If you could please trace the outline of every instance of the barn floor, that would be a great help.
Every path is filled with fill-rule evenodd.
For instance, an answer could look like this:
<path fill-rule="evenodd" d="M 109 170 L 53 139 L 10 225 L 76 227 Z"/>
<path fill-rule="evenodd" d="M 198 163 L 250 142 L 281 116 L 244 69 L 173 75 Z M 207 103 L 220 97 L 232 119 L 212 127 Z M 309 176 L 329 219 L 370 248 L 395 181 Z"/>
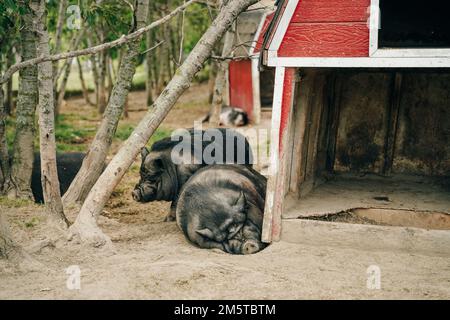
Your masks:
<path fill-rule="evenodd" d="M 425 212 L 437 212 L 450 214 L 450 192 L 448 182 L 442 181 L 427 177 L 400 175 L 389 177 L 384 177 L 373 175 L 358 176 L 341 174 L 333 177 L 328 181 L 318 186 L 305 196 L 300 199 L 289 197 L 283 217 L 287 219 L 294 218 L 314 216 L 337 213 L 357 208 L 367 208 L 390 209 L 411 210 Z"/>

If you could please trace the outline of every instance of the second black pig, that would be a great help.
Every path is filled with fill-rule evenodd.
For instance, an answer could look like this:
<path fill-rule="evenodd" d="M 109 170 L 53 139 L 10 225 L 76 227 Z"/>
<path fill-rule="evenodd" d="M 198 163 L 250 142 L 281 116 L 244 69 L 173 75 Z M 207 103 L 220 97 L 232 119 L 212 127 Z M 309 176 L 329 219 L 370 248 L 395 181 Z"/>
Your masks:
<path fill-rule="evenodd" d="M 208 165 L 216 163 L 239 163 L 248 166 L 252 166 L 253 158 L 251 148 L 246 138 L 242 135 L 231 129 L 222 129 L 211 129 L 204 131 L 190 129 L 188 133 L 191 139 L 188 142 L 188 149 L 191 149 L 191 155 L 186 159 L 186 155 L 173 152 L 182 142 L 168 138 L 163 139 L 154 143 L 150 151 L 144 148 L 141 153 L 142 162 L 140 169 L 140 180 L 132 193 L 134 200 L 140 202 L 163 201 L 171 201 L 172 203 L 170 212 L 165 221 L 171 221 L 175 220 L 175 208 L 178 195 L 181 188 L 190 177 L 198 170 Z M 212 153 L 217 161 L 208 162 L 203 156 L 205 151 L 216 149 Z M 200 141 L 198 150 L 200 159 L 193 160 L 197 154 L 194 148 L 196 139 Z M 218 139 L 211 142 L 213 136 Z M 214 145 L 215 149 L 210 147 Z"/>

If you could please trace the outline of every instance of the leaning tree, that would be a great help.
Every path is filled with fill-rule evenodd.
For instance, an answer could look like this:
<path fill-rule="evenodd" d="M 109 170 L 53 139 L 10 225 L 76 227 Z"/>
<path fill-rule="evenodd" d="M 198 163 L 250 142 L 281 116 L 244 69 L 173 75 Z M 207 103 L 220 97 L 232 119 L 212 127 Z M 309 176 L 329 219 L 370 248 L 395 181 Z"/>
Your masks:
<path fill-rule="evenodd" d="M 190 85 L 194 77 L 202 68 L 204 64 L 211 55 L 213 49 L 241 12 L 258 0 L 229 0 L 221 9 L 217 16 L 178 69 L 174 72 L 173 77 L 155 101 L 152 107 L 147 113 L 95 183 L 83 204 L 76 220 L 70 229 L 71 236 L 95 245 L 102 245 L 110 243 L 110 239 L 98 228 L 96 221 L 113 191 L 135 159 L 180 96 Z M 15 71 L 38 64 L 40 142 L 41 146 L 41 161 L 46 168 L 42 168 L 44 197 L 50 210 L 60 221 L 65 222 L 60 196 L 55 187 L 57 184 L 48 183 L 57 180 L 55 161 L 54 120 L 53 113 L 54 104 L 52 90 L 52 62 L 77 57 L 83 55 L 91 55 L 125 44 L 135 41 L 146 32 L 167 21 L 174 15 L 183 10 L 196 0 L 188 1 L 170 14 L 159 20 L 115 40 L 84 49 L 50 55 L 48 47 L 48 34 L 44 24 L 45 8 L 45 0 L 31 0 L 33 11 L 36 17 L 39 41 L 38 57 L 15 64 L 6 70 L 0 78 L 0 84 L 6 83 Z M 0 153 L 6 145 L 3 134 L 5 114 L 4 110 L 0 107 Z M 125 96 L 128 91 L 116 83 L 116 92 Z M 124 97 L 117 96 L 115 111 L 119 110 Z M 122 79 L 128 79 L 131 73 L 123 70 Z M 2 172 L 10 170 L 5 164 L 0 162 Z M 135 64 L 131 63 L 127 66 L 132 68 Z M 116 124 L 109 127 L 115 130 Z M 139 0 L 141 4 L 147 0 Z"/>
<path fill-rule="evenodd" d="M 70 228 L 71 235 L 84 242 L 99 246 L 111 243 L 109 238 L 98 227 L 96 221 L 102 211 L 113 191 L 135 159 L 180 96 L 190 85 L 196 73 L 200 71 L 205 61 L 209 58 L 214 47 L 224 34 L 228 30 L 239 14 L 257 0 L 229 0 L 227 4 L 223 6 L 219 14 L 175 74 L 161 94 L 155 101 L 152 109 L 148 111 L 101 175 L 89 193 L 81 209 L 75 222 Z"/>

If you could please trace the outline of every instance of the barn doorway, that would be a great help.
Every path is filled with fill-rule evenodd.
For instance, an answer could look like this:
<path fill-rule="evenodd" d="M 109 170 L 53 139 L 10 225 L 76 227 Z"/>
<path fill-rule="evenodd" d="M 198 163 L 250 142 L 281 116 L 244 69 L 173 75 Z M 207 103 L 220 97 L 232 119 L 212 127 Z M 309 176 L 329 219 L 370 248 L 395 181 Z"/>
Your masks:
<path fill-rule="evenodd" d="M 272 110 L 273 98 L 274 86 L 275 72 L 275 68 L 271 67 L 265 67 L 260 73 L 260 95 L 261 107 L 263 110 Z"/>
<path fill-rule="evenodd" d="M 450 72 L 433 70 L 371 69 L 325 70 L 305 69 L 296 91 L 298 95 L 295 101 L 292 128 L 292 159 L 287 183 L 289 192 L 285 204 L 283 218 L 319 217 L 357 210 L 388 210 L 389 214 L 402 213 L 424 213 L 450 215 L 450 90 Z"/>

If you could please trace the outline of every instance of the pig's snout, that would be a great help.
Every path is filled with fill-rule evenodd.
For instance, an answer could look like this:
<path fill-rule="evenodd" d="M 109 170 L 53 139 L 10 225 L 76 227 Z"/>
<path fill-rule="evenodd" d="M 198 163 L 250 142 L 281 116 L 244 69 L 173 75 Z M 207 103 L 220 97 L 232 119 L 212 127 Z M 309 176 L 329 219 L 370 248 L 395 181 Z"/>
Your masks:
<path fill-rule="evenodd" d="M 140 202 L 142 198 L 142 195 L 140 189 L 137 188 L 132 191 L 132 196 L 135 201 Z"/>
<path fill-rule="evenodd" d="M 241 251 L 242 249 L 242 254 L 252 254 L 257 252 L 261 250 L 260 246 L 258 242 L 254 240 L 246 240 L 242 245 Z"/>

